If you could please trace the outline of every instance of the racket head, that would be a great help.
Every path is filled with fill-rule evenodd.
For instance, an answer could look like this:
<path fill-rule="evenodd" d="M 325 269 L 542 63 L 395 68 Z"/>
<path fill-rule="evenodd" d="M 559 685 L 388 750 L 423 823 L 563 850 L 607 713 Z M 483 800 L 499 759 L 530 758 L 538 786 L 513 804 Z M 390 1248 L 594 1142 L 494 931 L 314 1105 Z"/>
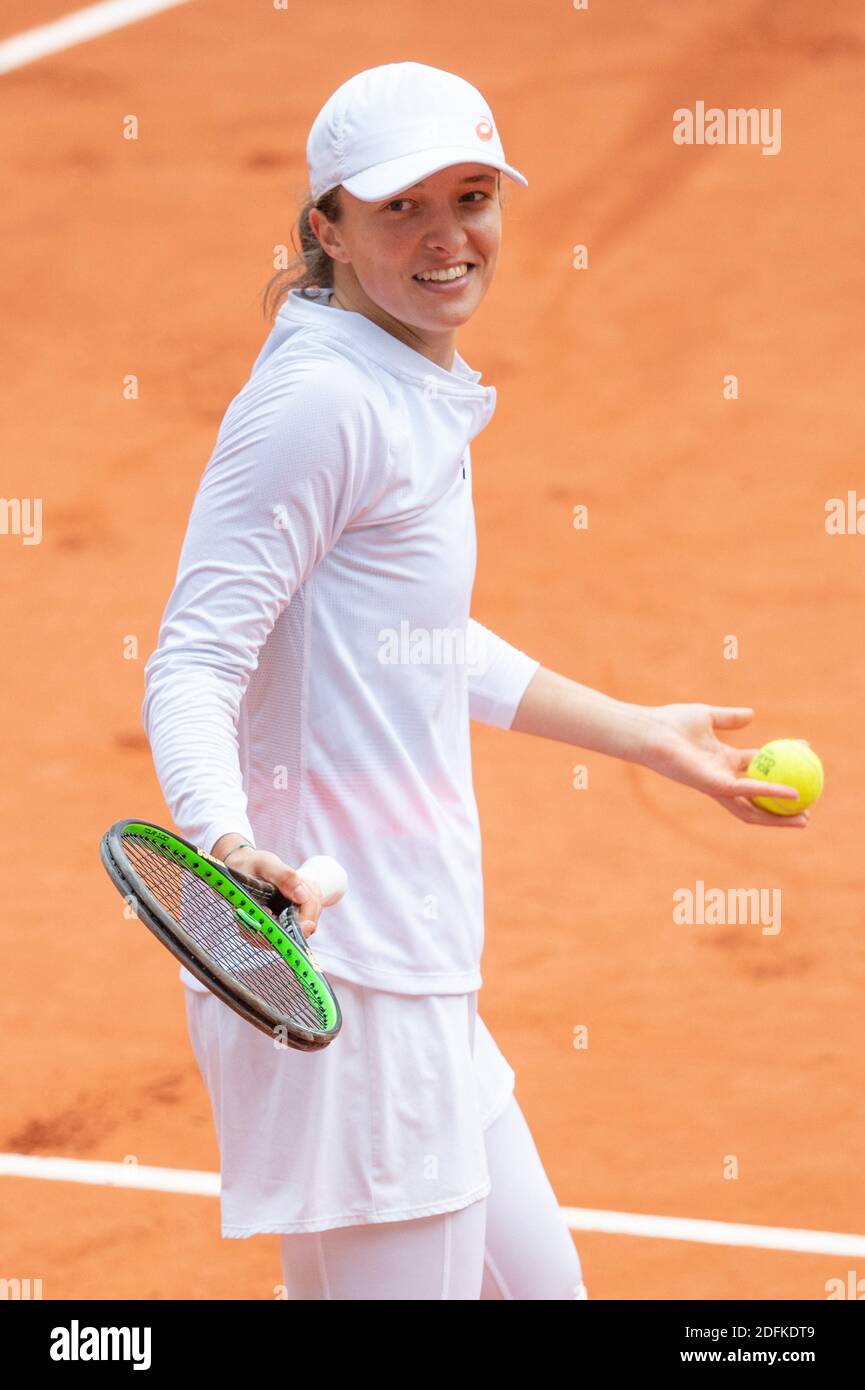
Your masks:
<path fill-rule="evenodd" d="M 302 1051 L 316 1051 L 326 1046 L 339 1034 L 342 1018 L 336 995 L 305 943 L 291 905 L 280 921 L 250 891 L 251 880 L 235 873 L 184 838 L 145 820 L 130 818 L 115 822 L 100 840 L 100 857 L 109 877 L 146 926 L 190 973 L 241 1017 L 282 1044 Z M 268 885 L 280 905 L 287 901 Z"/>

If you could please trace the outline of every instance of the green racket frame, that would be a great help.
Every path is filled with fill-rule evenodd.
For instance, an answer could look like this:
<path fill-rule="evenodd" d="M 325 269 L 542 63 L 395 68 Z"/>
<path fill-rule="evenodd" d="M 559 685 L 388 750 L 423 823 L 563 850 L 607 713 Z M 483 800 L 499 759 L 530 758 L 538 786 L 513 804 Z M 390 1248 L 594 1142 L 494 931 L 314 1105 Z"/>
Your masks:
<path fill-rule="evenodd" d="M 140 919 L 196 978 L 244 1018 L 269 1035 L 282 1031 L 286 1045 L 308 1051 L 321 1049 L 336 1037 L 341 1027 L 341 1013 L 337 999 L 294 918 L 294 907 L 275 886 L 228 869 L 225 865 L 180 836 L 142 819 L 126 819 L 117 822 L 101 837 L 100 854 L 105 869 L 125 899 L 131 900 Z M 306 1029 L 278 1013 L 268 1002 L 246 988 L 239 980 L 214 963 L 207 965 L 197 957 L 195 943 L 143 883 L 132 865 L 127 868 L 123 841 L 127 835 L 143 839 L 168 859 L 181 864 L 229 903 L 240 926 L 265 938 L 287 964 L 321 1020 L 321 1029 Z M 275 911 L 290 907 L 282 926 L 252 894 L 270 903 Z"/>

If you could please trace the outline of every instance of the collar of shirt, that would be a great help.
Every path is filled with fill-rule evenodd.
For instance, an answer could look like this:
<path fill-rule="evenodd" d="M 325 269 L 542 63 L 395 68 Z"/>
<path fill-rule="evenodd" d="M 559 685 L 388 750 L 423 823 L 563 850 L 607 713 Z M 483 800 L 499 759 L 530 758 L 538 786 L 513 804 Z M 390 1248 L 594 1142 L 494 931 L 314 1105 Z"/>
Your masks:
<path fill-rule="evenodd" d="M 397 375 L 408 378 L 428 391 L 472 398 L 485 406 L 485 423 L 492 417 L 496 403 L 496 387 L 481 384 L 481 372 L 471 369 L 459 353 L 455 352 L 453 368 L 449 371 L 430 360 L 358 312 L 335 312 L 329 307 L 330 289 L 320 289 L 316 298 L 306 297 L 296 290 L 290 291 L 276 317 L 283 322 L 317 327 L 325 337 L 343 342 Z"/>

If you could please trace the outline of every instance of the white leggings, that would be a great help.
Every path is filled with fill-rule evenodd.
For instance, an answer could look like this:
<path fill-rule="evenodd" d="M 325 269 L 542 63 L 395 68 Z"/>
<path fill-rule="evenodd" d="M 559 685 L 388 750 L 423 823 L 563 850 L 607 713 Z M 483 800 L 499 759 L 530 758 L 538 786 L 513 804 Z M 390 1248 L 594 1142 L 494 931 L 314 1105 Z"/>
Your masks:
<path fill-rule="evenodd" d="M 466 1300 L 483 1299 L 556 1300 L 587 1299 L 580 1260 L 522 1111 L 514 1097 L 484 1134 L 492 1190 L 487 1197 L 458 1210 L 425 1218 L 334 1228 L 326 1231 L 285 1235 L 280 1238 L 285 1296 L 291 1300 Z"/>

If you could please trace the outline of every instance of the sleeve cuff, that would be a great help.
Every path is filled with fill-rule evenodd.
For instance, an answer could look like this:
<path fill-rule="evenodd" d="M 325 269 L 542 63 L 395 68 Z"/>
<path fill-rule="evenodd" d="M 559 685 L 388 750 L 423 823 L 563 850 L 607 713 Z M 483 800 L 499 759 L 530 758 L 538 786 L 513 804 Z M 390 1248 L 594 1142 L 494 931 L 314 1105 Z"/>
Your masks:
<path fill-rule="evenodd" d="M 477 644 L 475 668 L 469 676 L 470 716 L 473 720 L 504 729 L 510 728 L 518 707 L 527 687 L 541 663 L 472 620 L 473 636 Z"/>
<path fill-rule="evenodd" d="M 231 833 L 239 833 L 255 847 L 256 843 L 253 830 L 246 816 L 224 816 L 203 828 L 200 839 L 192 835 L 186 836 L 208 854 L 212 854 L 212 848 L 222 836 Z"/>

